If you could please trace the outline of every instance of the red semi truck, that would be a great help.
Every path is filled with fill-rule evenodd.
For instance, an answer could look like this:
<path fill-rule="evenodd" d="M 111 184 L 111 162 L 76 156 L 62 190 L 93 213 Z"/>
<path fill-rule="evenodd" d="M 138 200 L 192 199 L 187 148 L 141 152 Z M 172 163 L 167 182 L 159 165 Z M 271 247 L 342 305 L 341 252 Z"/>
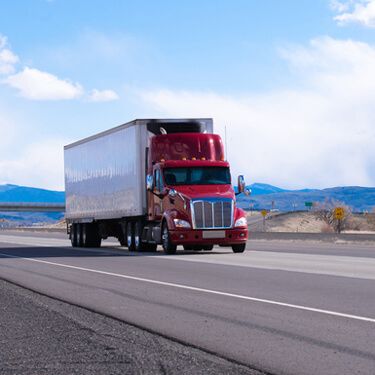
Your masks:
<path fill-rule="evenodd" d="M 102 239 L 115 236 L 122 246 L 127 246 L 130 251 L 155 251 L 160 243 L 167 254 L 174 254 L 178 245 L 183 245 L 185 250 L 211 250 L 214 245 L 228 246 L 236 253 L 244 252 L 248 235 L 245 212 L 236 206 L 235 192 L 232 186 L 229 164 L 225 159 L 223 143 L 219 135 L 213 134 L 213 119 L 143 119 L 133 121 L 64 147 L 67 230 L 73 247 L 100 247 Z M 245 187 L 243 176 L 238 176 L 238 194 L 244 193 Z"/>

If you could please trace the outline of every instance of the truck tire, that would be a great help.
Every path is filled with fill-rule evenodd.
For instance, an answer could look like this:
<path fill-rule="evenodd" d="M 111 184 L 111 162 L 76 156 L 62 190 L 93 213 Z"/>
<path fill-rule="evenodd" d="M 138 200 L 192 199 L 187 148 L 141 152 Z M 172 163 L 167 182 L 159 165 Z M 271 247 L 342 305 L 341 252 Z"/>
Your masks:
<path fill-rule="evenodd" d="M 213 245 L 205 245 L 201 247 L 203 248 L 202 249 L 205 251 L 211 251 L 213 249 Z"/>
<path fill-rule="evenodd" d="M 101 240 L 102 240 L 96 224 L 94 223 L 87 224 L 83 224 L 82 228 L 82 232 L 83 246 L 86 247 L 96 248 L 101 246 Z"/>
<path fill-rule="evenodd" d="M 127 224 L 127 231 L 126 229 L 127 237 L 127 246 L 130 252 L 131 251 L 135 251 L 135 247 L 134 232 L 134 223 L 129 221 Z"/>
<path fill-rule="evenodd" d="M 81 226 L 81 237 L 82 247 L 89 247 L 89 239 L 88 228 L 88 224 L 84 223 Z"/>
<path fill-rule="evenodd" d="M 183 245 L 183 247 L 185 251 L 189 251 L 193 250 L 193 246 L 191 245 Z"/>
<path fill-rule="evenodd" d="M 175 254 L 176 252 L 177 246 L 171 243 L 170 235 L 167 224 L 165 223 L 164 223 L 162 231 L 162 243 L 163 249 L 166 254 Z"/>
<path fill-rule="evenodd" d="M 246 247 L 246 243 L 244 243 L 240 244 L 232 245 L 232 251 L 235 253 L 242 253 L 244 252 Z"/>
<path fill-rule="evenodd" d="M 72 224 L 70 230 L 70 234 L 71 244 L 73 248 L 77 247 L 77 228 L 76 224 Z"/>
<path fill-rule="evenodd" d="M 83 246 L 82 239 L 83 241 L 82 234 L 82 224 L 78 223 L 76 223 L 76 235 L 77 247 L 81 247 Z"/>
<path fill-rule="evenodd" d="M 142 238 L 142 231 L 143 227 L 141 221 L 138 221 L 134 223 L 134 245 L 135 251 L 141 252 L 143 249 L 143 245 L 141 240 Z"/>

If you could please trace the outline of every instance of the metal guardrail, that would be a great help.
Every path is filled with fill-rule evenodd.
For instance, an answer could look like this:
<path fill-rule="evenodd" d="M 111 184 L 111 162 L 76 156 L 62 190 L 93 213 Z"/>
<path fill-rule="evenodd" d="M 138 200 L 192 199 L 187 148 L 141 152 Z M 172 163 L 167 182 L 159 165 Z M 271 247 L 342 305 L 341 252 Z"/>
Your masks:
<path fill-rule="evenodd" d="M 38 203 L 16 202 L 0 202 L 0 212 L 65 212 L 65 204 L 61 203 Z"/>

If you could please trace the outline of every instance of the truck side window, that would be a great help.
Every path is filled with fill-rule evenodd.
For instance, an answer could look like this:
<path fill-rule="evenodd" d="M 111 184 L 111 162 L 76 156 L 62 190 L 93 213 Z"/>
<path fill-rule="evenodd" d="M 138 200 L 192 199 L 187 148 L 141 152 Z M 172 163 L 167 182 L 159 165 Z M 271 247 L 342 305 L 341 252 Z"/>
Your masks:
<path fill-rule="evenodd" d="M 162 192 L 163 188 L 164 188 L 162 179 L 161 175 L 160 170 L 157 169 L 155 172 L 155 185 L 156 189 L 158 192 Z"/>

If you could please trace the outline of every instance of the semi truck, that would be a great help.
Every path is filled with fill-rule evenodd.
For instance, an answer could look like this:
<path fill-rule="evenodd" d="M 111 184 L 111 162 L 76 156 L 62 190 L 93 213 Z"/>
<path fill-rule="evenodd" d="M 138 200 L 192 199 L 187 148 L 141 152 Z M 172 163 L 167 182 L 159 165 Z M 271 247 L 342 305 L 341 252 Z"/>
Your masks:
<path fill-rule="evenodd" d="M 75 142 L 64 147 L 67 234 L 73 247 L 100 247 L 103 239 L 114 237 L 130 251 L 156 251 L 161 244 L 165 253 L 174 254 L 179 244 L 186 250 L 212 250 L 214 245 L 231 247 L 234 253 L 244 252 L 248 235 L 245 212 L 237 206 L 235 196 L 245 192 L 244 176 L 238 176 L 238 187 L 235 193 L 231 179 L 230 166 L 224 155 L 224 147 L 221 137 L 213 132 L 213 120 L 208 118 L 195 119 L 137 119 L 114 128 Z"/>

